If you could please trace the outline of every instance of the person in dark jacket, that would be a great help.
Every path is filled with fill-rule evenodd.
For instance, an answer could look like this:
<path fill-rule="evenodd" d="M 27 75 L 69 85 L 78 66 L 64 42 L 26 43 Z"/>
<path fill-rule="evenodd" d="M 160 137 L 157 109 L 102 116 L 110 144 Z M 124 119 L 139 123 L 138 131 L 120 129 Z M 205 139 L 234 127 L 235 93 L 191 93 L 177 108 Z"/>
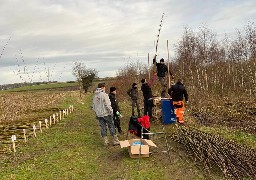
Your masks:
<path fill-rule="evenodd" d="M 148 115 L 151 119 L 152 117 L 152 113 L 153 101 L 152 97 L 153 98 L 151 87 L 151 83 L 147 83 L 146 80 L 147 79 L 142 79 L 141 82 L 142 84 L 141 89 L 143 93 L 144 101 L 144 115 Z"/>
<path fill-rule="evenodd" d="M 165 65 L 163 57 L 160 61 L 160 63 L 156 63 L 157 71 L 157 75 L 162 87 L 161 97 L 166 97 L 167 84 L 166 79 L 166 75 L 168 72 L 168 67 Z"/>
<path fill-rule="evenodd" d="M 111 102 L 111 106 L 113 110 L 113 119 L 115 127 L 121 135 L 122 131 L 120 124 L 120 111 L 117 100 L 116 99 L 116 88 L 114 87 L 110 87 L 110 89 L 109 98 Z"/>
<path fill-rule="evenodd" d="M 183 116 L 184 114 L 185 107 L 183 99 L 185 98 L 186 103 L 188 103 L 188 95 L 185 87 L 181 79 L 179 79 L 175 85 L 171 86 L 172 87 L 168 90 L 168 94 L 172 97 L 173 104 L 175 108 L 176 114 L 177 119 L 180 124 L 184 124 Z"/>
<path fill-rule="evenodd" d="M 132 86 L 132 88 L 127 91 L 127 93 L 130 97 L 132 101 L 132 116 L 136 115 L 135 114 L 135 105 L 137 108 L 138 117 L 140 117 L 140 110 L 138 100 L 138 96 L 137 83 L 133 83 Z"/>

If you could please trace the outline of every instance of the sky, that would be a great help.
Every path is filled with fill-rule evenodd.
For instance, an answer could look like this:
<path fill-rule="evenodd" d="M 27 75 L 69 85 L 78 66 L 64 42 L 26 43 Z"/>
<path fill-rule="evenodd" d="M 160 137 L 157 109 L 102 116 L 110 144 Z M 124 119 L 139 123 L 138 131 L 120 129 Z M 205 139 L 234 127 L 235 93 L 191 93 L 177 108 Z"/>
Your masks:
<path fill-rule="evenodd" d="M 194 30 L 198 29 L 201 26 L 206 26 L 220 36 L 226 33 L 229 34 L 235 33 L 236 29 L 241 29 L 250 22 L 255 22 L 256 18 L 256 0 L 250 0 L 133 0 L 0 0 L 0 84 L 4 84 L 24 82 L 53 81 L 71 81 L 76 79 L 72 74 L 72 68 L 75 62 L 81 62 L 85 64 L 87 68 L 93 68 L 97 70 L 99 77 L 111 77 L 116 76 L 116 72 L 130 62 L 139 62 L 147 64 L 147 57 L 149 52 L 151 60 L 155 52 L 154 42 L 156 42 L 160 21 L 163 13 L 165 12 L 159 40 L 158 57 L 167 59 L 167 41 L 168 39 L 171 58 L 175 56 L 174 46 L 180 40 L 184 31 L 184 27 L 189 27 Z"/>

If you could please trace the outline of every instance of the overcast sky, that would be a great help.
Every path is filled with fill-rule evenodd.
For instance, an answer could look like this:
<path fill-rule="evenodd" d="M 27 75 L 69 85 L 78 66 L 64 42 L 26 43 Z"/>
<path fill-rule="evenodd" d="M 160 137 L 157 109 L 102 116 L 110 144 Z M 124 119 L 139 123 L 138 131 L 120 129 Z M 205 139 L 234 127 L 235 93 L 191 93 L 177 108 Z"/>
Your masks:
<path fill-rule="evenodd" d="M 149 52 L 152 60 L 154 52 L 154 42 L 156 38 L 162 14 L 165 13 L 163 24 L 160 36 L 158 57 L 167 58 L 166 41 L 169 40 L 169 46 L 171 50 L 171 56 L 174 56 L 173 48 L 175 43 L 180 39 L 185 26 L 187 26 L 195 30 L 204 25 L 220 35 L 226 33 L 233 33 L 238 28 L 242 29 L 249 22 L 255 22 L 256 16 L 256 0 L 250 0 L 134 0 L 0 0 L 0 84 L 29 81 L 47 81 L 48 69 L 50 73 L 50 80 L 65 81 L 76 79 L 72 76 L 72 67 L 75 61 L 84 62 L 88 68 L 94 68 L 99 71 L 99 77 L 115 76 L 117 71 L 129 61 L 140 61 L 147 64 L 147 54 Z"/>

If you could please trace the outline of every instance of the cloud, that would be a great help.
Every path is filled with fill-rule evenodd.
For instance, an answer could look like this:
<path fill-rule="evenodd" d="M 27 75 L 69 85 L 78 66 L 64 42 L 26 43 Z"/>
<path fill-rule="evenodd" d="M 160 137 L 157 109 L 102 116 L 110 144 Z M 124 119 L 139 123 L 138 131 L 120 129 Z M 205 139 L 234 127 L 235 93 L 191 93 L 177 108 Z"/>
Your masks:
<path fill-rule="evenodd" d="M 147 54 L 153 57 L 155 49 L 154 47 L 162 13 L 164 12 L 165 15 L 159 43 L 159 57 L 167 57 L 166 43 L 168 39 L 172 58 L 174 55 L 174 44 L 180 39 L 185 25 L 197 29 L 201 24 L 206 24 L 211 28 L 218 33 L 227 32 L 234 32 L 236 27 L 244 26 L 248 20 L 254 21 L 256 14 L 256 6 L 255 1 L 251 0 L 240 1 L 238 0 L 229 0 L 225 1 L 219 0 L 213 1 L 195 0 L 191 1 L 179 0 L 161 0 L 157 1 L 151 0 L 122 0 L 118 1 L 110 0 L 28 0 L 21 1 L 17 0 L 2 0 L 0 8 L 0 50 L 5 47 L 3 54 L 0 59 L 0 84 L 18 82 L 22 81 L 19 75 L 15 75 L 19 69 L 30 68 L 37 66 L 41 68 L 52 68 L 56 63 L 56 67 L 52 75 L 53 79 L 69 80 L 74 79 L 70 71 L 74 61 L 82 61 L 86 63 L 88 67 L 98 69 L 100 77 L 109 76 L 114 76 L 119 69 L 127 63 L 127 57 L 132 57 L 136 60 L 147 63 Z M 5 44 L 11 36 L 11 39 L 6 47 Z M 62 72 L 62 78 L 59 78 L 59 72 Z M 35 77 L 40 77 L 40 71 Z"/>

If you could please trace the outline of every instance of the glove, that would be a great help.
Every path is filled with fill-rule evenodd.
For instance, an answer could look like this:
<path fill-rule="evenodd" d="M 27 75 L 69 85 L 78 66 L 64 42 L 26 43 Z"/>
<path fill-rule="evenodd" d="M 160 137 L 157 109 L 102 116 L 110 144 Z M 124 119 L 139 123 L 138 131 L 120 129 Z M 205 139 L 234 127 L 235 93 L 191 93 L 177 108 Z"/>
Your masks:
<path fill-rule="evenodd" d="M 116 114 L 118 117 L 123 117 L 119 111 L 117 111 Z"/>

